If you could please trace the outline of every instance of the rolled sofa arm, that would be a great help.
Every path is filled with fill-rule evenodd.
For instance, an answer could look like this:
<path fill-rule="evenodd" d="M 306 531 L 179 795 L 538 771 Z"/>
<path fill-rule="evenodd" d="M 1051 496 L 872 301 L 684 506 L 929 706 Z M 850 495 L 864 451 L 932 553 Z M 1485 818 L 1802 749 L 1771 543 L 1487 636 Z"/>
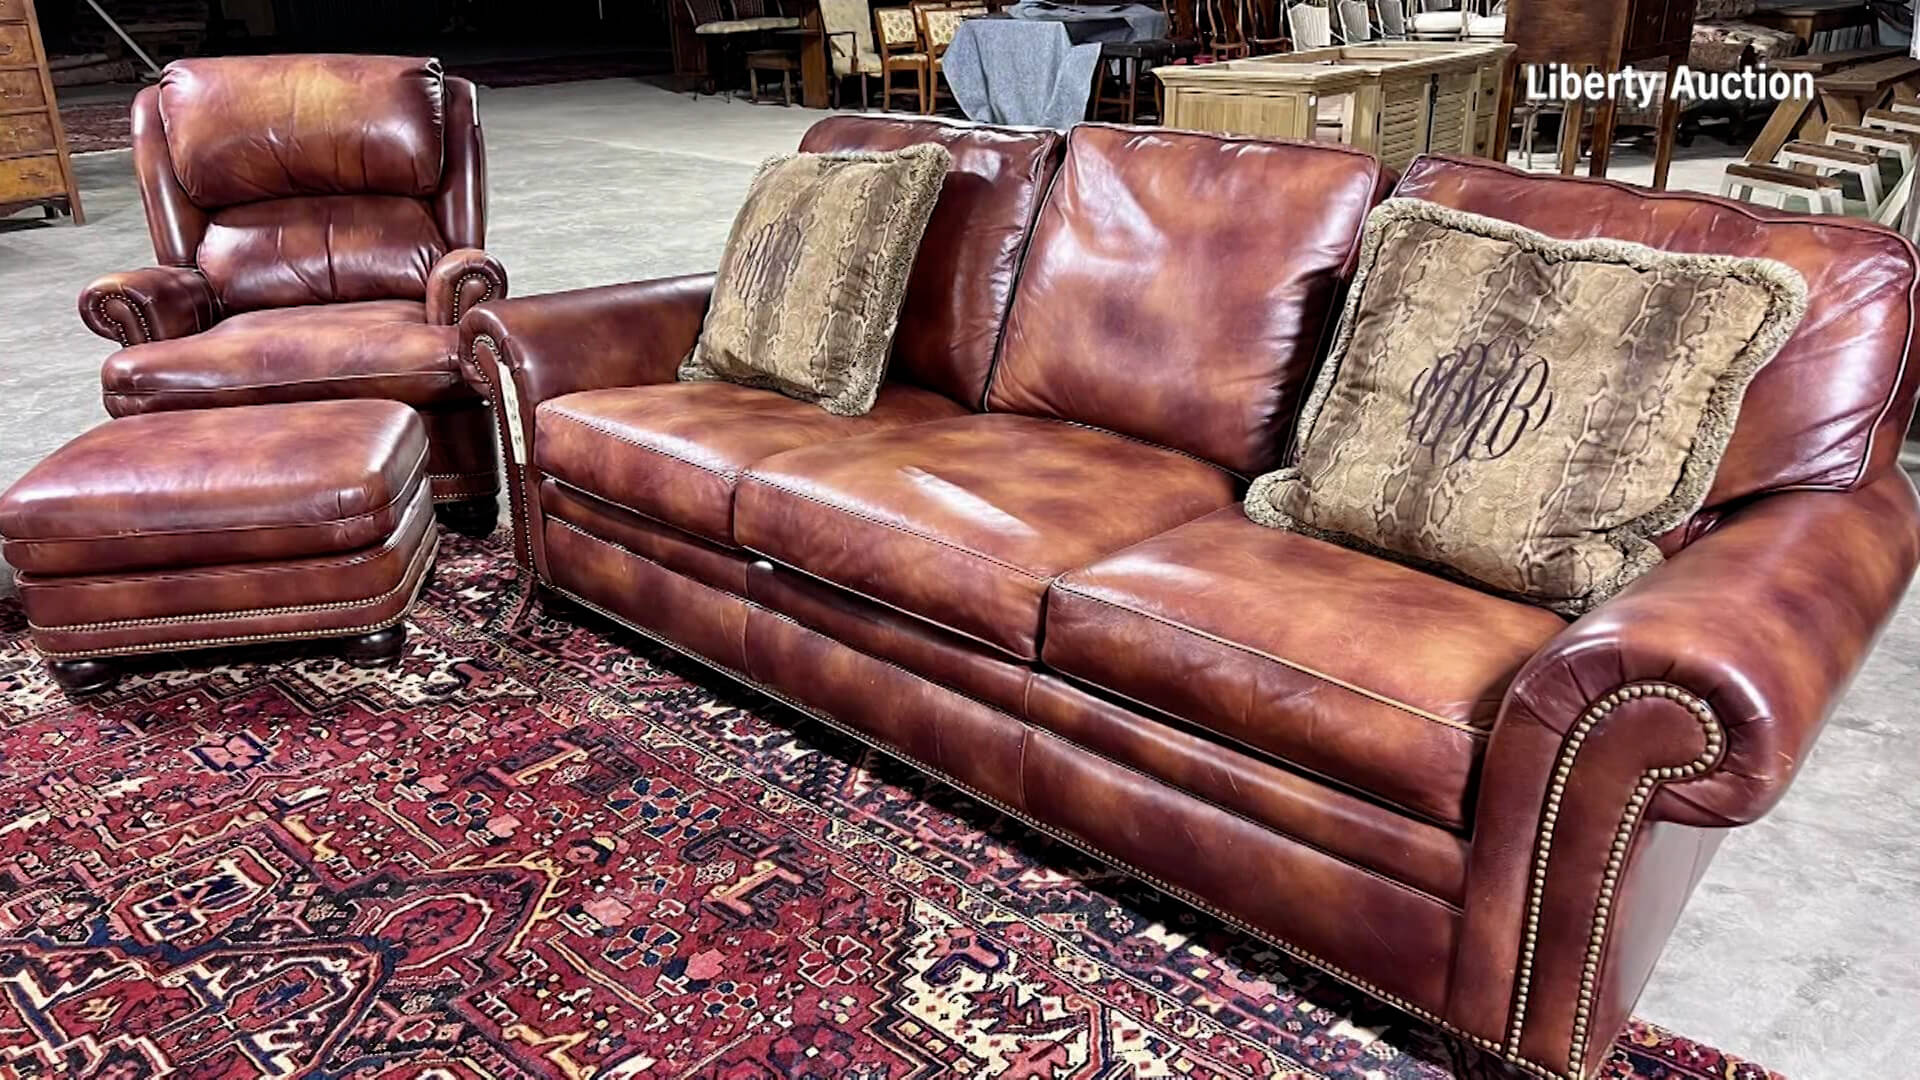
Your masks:
<path fill-rule="evenodd" d="M 1508 690 L 1481 768 L 1463 927 L 1451 984 L 1449 1019 L 1502 1052 L 1558 1075 L 1585 1076 L 1598 1066 L 1651 972 L 1688 896 L 1727 829 L 1764 815 L 1783 795 L 1830 713 L 1898 604 L 1920 561 L 1920 499 L 1905 474 L 1891 467 L 1849 492 L 1792 491 L 1766 496 L 1728 515 L 1716 527 L 1548 643 L 1521 671 Z"/>
<path fill-rule="evenodd" d="M 1904 472 L 1892 468 L 1851 493 L 1802 491 L 1772 495 L 1744 508 L 1600 609 L 1568 628 L 1524 669 L 1508 693 L 1501 721 L 1556 725 L 1596 703 L 1596 694 L 1637 683 L 1663 683 L 1687 692 L 1705 704 L 1724 733 L 1725 752 L 1713 767 L 1661 787 L 1648 810 L 1654 819 L 1708 827 L 1741 825 L 1759 819 L 1779 801 L 1834 706 L 1900 602 L 1920 560 L 1920 501 Z"/>
<path fill-rule="evenodd" d="M 508 295 L 508 279 L 504 266 L 487 252 L 476 248 L 460 248 L 449 252 L 437 261 L 428 275 L 425 306 L 429 324 L 448 326 L 458 325 L 464 313 L 483 303 L 505 299 Z"/>
<path fill-rule="evenodd" d="M 96 334 L 125 346 L 189 336 L 210 329 L 219 318 L 218 305 L 210 285 L 196 268 L 161 266 L 107 274 L 89 283 L 80 294 L 78 305 L 81 321 Z"/>
<path fill-rule="evenodd" d="M 712 273 L 572 290 L 489 303 L 468 312 L 460 321 L 460 358 L 468 380 L 489 399 L 498 424 L 515 538 L 515 555 L 522 565 L 546 577 L 538 497 L 539 477 L 531 462 L 535 411 L 542 402 L 573 392 L 670 382 L 699 335 L 711 293 Z"/>

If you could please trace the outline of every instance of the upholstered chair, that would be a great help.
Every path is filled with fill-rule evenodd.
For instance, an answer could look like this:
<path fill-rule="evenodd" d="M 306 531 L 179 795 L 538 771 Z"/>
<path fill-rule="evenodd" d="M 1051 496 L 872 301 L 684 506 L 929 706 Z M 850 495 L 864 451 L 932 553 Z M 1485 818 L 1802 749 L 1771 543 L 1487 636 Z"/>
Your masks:
<path fill-rule="evenodd" d="M 882 73 L 882 64 L 875 42 L 872 16 L 868 0 L 820 0 L 819 9 L 833 75 L 837 83 L 851 76 L 858 80 L 863 111 L 868 107 L 868 78 Z"/>
<path fill-rule="evenodd" d="M 465 310 L 507 294 L 504 268 L 485 252 L 485 160 L 472 83 L 444 76 L 437 60 L 416 58 L 314 55 L 180 60 L 168 66 L 158 85 L 141 91 L 131 108 L 135 166 L 158 266 L 101 276 L 80 294 L 80 316 L 91 330 L 124 346 L 104 363 L 104 404 L 111 415 L 331 398 L 384 398 L 414 407 L 429 430 L 432 493 L 443 521 L 464 532 L 484 535 L 497 521 L 497 450 L 487 404 L 461 374 L 456 326 Z"/>

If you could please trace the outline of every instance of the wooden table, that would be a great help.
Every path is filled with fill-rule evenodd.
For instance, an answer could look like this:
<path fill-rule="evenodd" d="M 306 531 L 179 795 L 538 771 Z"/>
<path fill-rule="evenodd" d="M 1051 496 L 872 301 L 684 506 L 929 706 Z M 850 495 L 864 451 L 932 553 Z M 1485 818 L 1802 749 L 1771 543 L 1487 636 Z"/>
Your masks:
<path fill-rule="evenodd" d="M 1817 0 L 1808 3 L 1776 8 L 1761 8 L 1746 17 L 1746 22 L 1794 33 L 1808 50 L 1814 49 L 1817 34 L 1863 29 L 1867 40 L 1844 43 L 1852 47 L 1869 47 L 1877 36 L 1877 18 L 1869 6 L 1859 0 Z"/>
<path fill-rule="evenodd" d="M 1161 67 L 1151 70 L 1164 86 L 1165 127 L 1287 138 L 1340 141 L 1375 154 L 1397 170 L 1425 151 L 1482 155 L 1491 142 L 1494 105 L 1512 45 L 1500 43 L 1397 42 L 1341 46 L 1202 65 Z"/>
<path fill-rule="evenodd" d="M 1814 75 L 1815 96 L 1787 98 L 1779 103 L 1744 158 L 1748 163 L 1771 164 L 1787 141 L 1823 142 L 1829 127 L 1859 125 L 1868 110 L 1882 108 L 1894 100 L 1907 101 L 1920 97 L 1920 62 L 1895 46 L 1777 59 L 1773 69 L 1791 74 L 1806 73 Z"/>

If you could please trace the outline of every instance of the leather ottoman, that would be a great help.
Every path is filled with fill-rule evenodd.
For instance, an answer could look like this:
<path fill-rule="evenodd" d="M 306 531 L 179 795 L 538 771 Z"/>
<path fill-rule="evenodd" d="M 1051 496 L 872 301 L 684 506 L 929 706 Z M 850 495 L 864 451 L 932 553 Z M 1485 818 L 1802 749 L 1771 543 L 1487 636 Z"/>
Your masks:
<path fill-rule="evenodd" d="M 67 443 L 19 479 L 0 499 L 0 552 L 13 567 L 34 641 L 60 684 L 74 694 L 104 689 L 118 676 L 114 657 L 302 639 L 342 638 L 348 659 L 373 665 L 399 656 L 406 618 L 430 569 L 438 541 L 427 471 L 428 437 L 414 409 L 388 400 L 339 400 L 158 413 L 111 420 Z"/>

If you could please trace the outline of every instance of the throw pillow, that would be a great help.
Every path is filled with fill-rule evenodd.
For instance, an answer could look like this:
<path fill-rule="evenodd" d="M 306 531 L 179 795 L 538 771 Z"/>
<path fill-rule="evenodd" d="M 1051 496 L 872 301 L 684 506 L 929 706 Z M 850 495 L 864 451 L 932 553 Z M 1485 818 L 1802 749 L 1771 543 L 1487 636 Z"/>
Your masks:
<path fill-rule="evenodd" d="M 1610 239 L 1560 241 L 1506 222 L 1400 198 L 1385 203 L 1369 217 L 1357 272 L 1332 350 L 1302 409 L 1291 466 L 1256 480 L 1245 503 L 1252 519 L 1405 561 L 1571 615 L 1589 610 L 1661 561 L 1653 538 L 1682 524 L 1705 499 L 1749 382 L 1796 328 L 1806 309 L 1806 284 L 1793 269 L 1771 260 L 1668 252 Z"/>
<path fill-rule="evenodd" d="M 926 144 L 886 153 L 791 154 L 770 159 L 761 167 L 733 224 L 699 340 L 678 371 L 681 379 L 720 379 L 772 389 L 817 404 L 837 415 L 861 415 L 871 409 L 882 379 L 913 261 L 952 160 L 945 147 Z"/>

